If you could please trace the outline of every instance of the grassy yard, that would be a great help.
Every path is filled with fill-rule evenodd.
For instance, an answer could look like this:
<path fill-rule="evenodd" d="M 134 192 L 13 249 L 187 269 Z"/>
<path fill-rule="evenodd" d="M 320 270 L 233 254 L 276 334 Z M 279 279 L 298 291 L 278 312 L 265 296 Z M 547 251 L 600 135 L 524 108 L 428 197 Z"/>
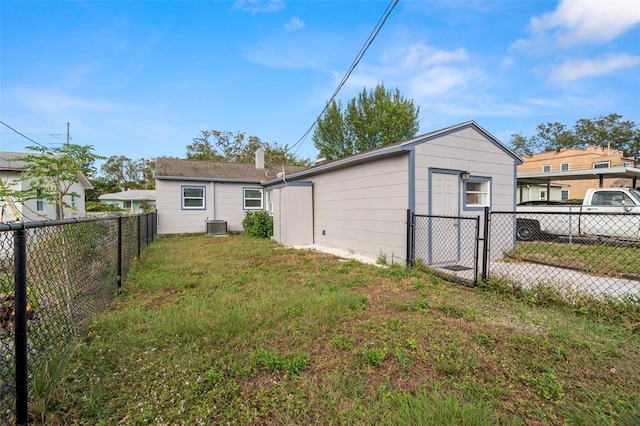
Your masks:
<path fill-rule="evenodd" d="M 465 288 L 420 271 L 399 267 L 381 268 L 314 252 L 284 249 L 269 240 L 254 240 L 244 236 L 215 238 L 199 235 L 160 238 L 148 248 L 124 285 L 125 292 L 79 344 L 69 361 L 60 385 L 47 397 L 47 408 L 33 413 L 48 424 L 108 425 L 123 424 L 248 424 L 527 425 L 640 425 L 640 331 L 636 318 L 612 315 L 600 320 L 584 311 L 517 297 L 509 292 Z"/>
<path fill-rule="evenodd" d="M 628 247 L 603 244 L 573 244 L 535 241 L 526 243 L 521 241 L 515 249 L 507 253 L 507 258 L 543 262 L 555 265 L 561 265 L 592 273 L 596 275 L 607 276 L 626 275 L 640 279 L 640 248 L 633 246 Z"/>

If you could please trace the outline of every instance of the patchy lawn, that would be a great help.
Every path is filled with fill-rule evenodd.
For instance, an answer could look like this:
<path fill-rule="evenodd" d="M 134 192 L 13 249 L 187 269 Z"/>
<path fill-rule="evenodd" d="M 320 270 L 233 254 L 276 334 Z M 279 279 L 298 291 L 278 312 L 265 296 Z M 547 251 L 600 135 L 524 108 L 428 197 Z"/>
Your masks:
<path fill-rule="evenodd" d="M 582 311 L 560 306 L 543 307 L 506 293 L 468 288 L 447 282 L 423 272 L 399 267 L 381 268 L 314 252 L 285 249 L 268 240 L 256 240 L 243 236 L 216 238 L 199 235 L 162 237 L 146 249 L 141 262 L 130 274 L 121 296 L 83 339 L 67 364 L 66 375 L 47 401 L 47 408 L 33 413 L 38 421 L 53 424 L 105 425 L 118 424 L 283 424 L 496 425 L 623 425 L 640 424 L 640 337 L 635 319 L 598 320 Z"/>

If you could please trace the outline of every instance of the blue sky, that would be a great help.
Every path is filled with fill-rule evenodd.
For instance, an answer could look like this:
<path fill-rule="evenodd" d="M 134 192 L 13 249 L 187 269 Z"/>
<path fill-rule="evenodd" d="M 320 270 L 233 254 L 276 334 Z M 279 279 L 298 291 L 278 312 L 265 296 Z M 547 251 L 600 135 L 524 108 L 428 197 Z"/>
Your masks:
<path fill-rule="evenodd" d="M 185 157 L 185 147 L 203 130 L 241 131 L 267 141 L 290 146 L 297 142 L 316 119 L 390 2 L 386 1 L 30 1 L 1 1 L 0 119 L 41 144 L 63 143 L 68 122 L 73 143 L 92 146 L 101 156 L 123 155 L 133 159 L 162 156 Z M 389 89 L 397 88 L 420 108 L 420 134 L 473 119 L 506 144 L 514 132 L 532 135 L 537 124 L 556 121 L 572 126 L 577 119 L 616 113 L 640 123 L 640 1 L 413 1 L 403 0 L 398 5 L 337 98 L 344 102 L 381 82 Z M 1 126 L 0 150 L 21 150 L 32 143 Z M 295 153 L 303 158 L 317 157 L 310 135 Z"/>

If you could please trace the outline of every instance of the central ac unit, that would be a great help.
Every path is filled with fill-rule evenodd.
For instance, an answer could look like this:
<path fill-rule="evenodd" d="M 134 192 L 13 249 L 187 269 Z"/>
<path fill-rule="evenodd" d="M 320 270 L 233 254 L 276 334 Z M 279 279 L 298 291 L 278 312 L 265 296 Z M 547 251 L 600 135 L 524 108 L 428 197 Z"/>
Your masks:
<path fill-rule="evenodd" d="M 213 220 L 211 221 L 207 221 L 206 227 L 207 229 L 207 234 L 212 236 L 227 235 L 227 222 L 222 220 Z"/>

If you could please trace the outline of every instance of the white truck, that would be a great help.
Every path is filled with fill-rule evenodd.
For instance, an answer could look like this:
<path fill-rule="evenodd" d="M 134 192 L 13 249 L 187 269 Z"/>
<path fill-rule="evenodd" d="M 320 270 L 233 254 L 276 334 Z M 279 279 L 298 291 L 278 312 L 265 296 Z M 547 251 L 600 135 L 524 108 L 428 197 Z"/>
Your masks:
<path fill-rule="evenodd" d="M 607 238 L 619 240 L 640 240 L 640 190 L 625 188 L 597 188 L 588 190 L 581 205 L 570 204 L 562 205 L 558 204 L 527 206 L 520 205 L 516 207 L 516 238 L 521 241 L 529 241 L 549 238 L 555 236 L 583 238 Z"/>

